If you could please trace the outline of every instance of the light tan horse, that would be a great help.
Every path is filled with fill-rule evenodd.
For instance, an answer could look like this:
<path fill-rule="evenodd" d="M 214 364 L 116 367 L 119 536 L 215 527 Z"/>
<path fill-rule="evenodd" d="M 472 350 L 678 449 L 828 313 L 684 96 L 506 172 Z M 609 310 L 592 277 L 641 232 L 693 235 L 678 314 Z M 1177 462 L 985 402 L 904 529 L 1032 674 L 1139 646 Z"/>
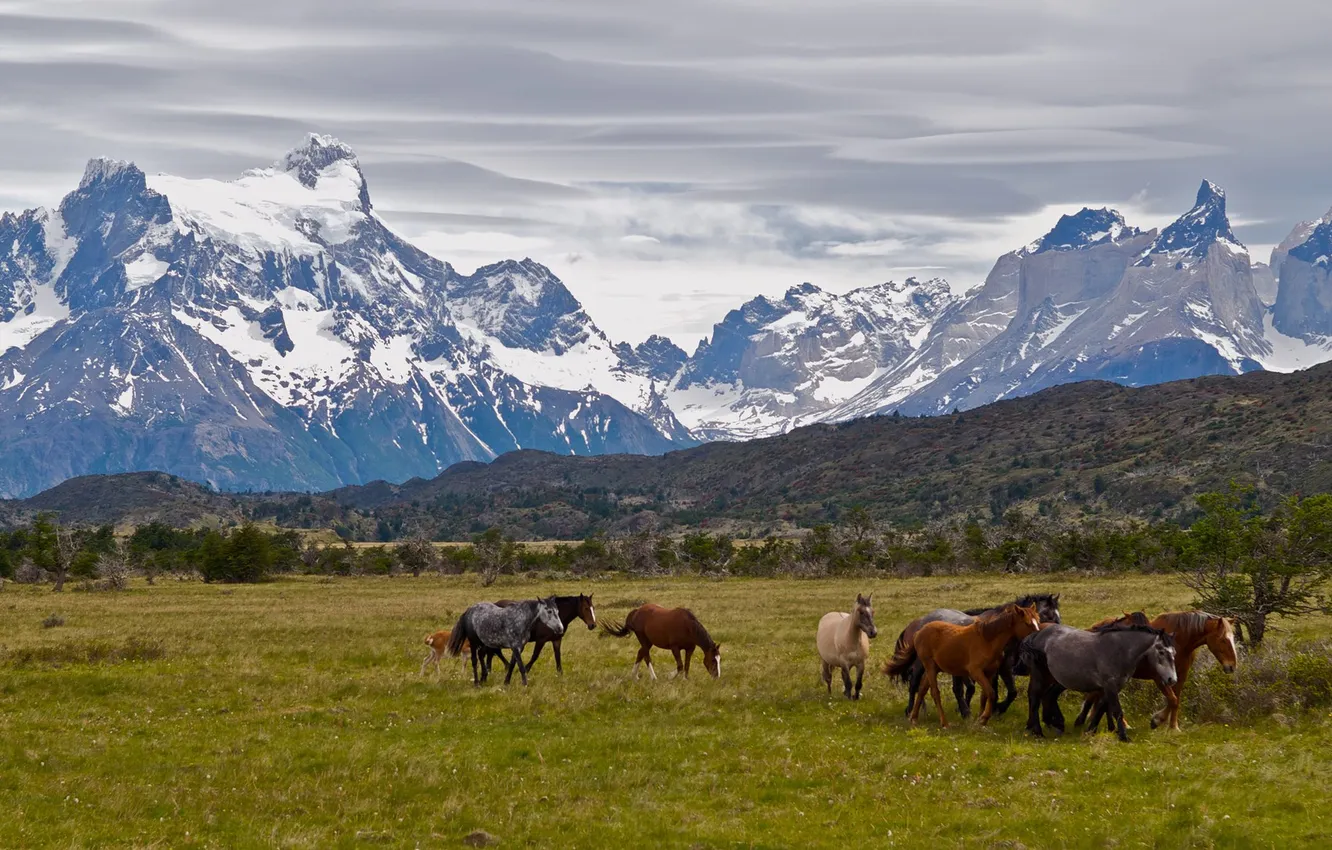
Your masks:
<path fill-rule="evenodd" d="M 822 662 L 822 678 L 831 694 L 832 668 L 839 668 L 843 679 L 845 696 L 850 699 L 860 699 L 865 664 L 869 653 L 869 640 L 877 635 L 871 602 L 872 594 L 868 597 L 858 594 L 854 613 L 831 612 L 824 615 L 818 624 L 816 643 Z M 853 693 L 850 671 L 853 667 L 857 672 Z"/>

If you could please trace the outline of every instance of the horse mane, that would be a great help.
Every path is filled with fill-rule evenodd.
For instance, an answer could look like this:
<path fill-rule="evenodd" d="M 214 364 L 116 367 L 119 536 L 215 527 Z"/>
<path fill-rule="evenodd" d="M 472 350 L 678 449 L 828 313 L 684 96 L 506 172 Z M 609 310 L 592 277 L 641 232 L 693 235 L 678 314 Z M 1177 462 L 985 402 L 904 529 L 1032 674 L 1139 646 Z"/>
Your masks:
<path fill-rule="evenodd" d="M 1096 630 L 1096 633 L 1101 634 L 1123 632 L 1134 632 L 1154 635 L 1162 640 L 1165 645 L 1174 646 L 1174 639 L 1171 634 L 1161 629 L 1146 625 L 1130 622 L 1113 622 Z"/>
<path fill-rule="evenodd" d="M 715 649 L 717 645 L 701 622 L 690 609 L 684 609 L 684 613 L 691 626 L 696 643 L 705 651 L 709 652 Z"/>
<path fill-rule="evenodd" d="M 978 616 L 977 623 L 980 627 L 982 637 L 988 640 L 997 636 L 1003 629 L 1011 627 L 1012 623 L 1018 616 L 1018 605 L 1014 603 L 1007 603 L 997 608 Z"/>
<path fill-rule="evenodd" d="M 1057 605 L 1056 594 L 1045 593 L 1030 594 L 1019 597 L 1012 603 L 1002 603 L 996 606 L 968 609 L 964 609 L 962 613 L 975 617 L 994 612 L 1000 612 L 1007 604 L 1014 604 L 1024 607 L 1028 607 L 1042 603 Z"/>
<path fill-rule="evenodd" d="M 1141 610 L 1130 614 L 1121 615 L 1117 617 L 1113 616 L 1100 621 L 1087 628 L 1087 631 L 1098 632 L 1109 630 L 1113 627 L 1130 625 L 1143 626 L 1150 626 L 1150 619 Z"/>
<path fill-rule="evenodd" d="M 1206 632 L 1209 622 L 1216 620 L 1225 620 L 1223 617 L 1199 610 L 1163 613 L 1157 619 L 1163 623 L 1170 631 L 1183 637 L 1200 637 Z"/>

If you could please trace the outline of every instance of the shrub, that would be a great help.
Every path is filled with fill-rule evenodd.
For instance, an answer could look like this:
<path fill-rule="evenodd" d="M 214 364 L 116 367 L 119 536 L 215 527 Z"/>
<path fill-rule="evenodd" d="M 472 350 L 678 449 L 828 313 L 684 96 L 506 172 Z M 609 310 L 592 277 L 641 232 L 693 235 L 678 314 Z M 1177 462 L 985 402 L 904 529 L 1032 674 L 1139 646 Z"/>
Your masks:
<path fill-rule="evenodd" d="M 53 613 L 43 620 L 41 624 L 44 629 L 49 629 L 59 627 L 65 625 L 65 619 L 61 616 L 55 613 Z"/>

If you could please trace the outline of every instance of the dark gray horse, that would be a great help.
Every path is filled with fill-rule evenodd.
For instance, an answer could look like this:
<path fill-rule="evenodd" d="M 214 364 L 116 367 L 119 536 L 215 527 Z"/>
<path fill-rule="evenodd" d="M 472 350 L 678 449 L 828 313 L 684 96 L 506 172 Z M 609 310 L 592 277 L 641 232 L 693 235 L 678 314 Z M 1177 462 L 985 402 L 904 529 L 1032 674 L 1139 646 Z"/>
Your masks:
<path fill-rule="evenodd" d="M 479 685 L 478 653 L 495 653 L 502 649 L 511 650 L 511 657 L 505 661 L 506 670 L 505 685 L 509 684 L 515 665 L 519 670 L 523 685 L 527 685 L 526 669 L 521 657 L 521 651 L 529 639 L 534 623 L 541 622 L 555 635 L 562 635 L 564 630 L 554 596 L 546 599 L 520 601 L 508 607 L 501 607 L 489 602 L 477 603 L 464 611 L 452 632 L 447 648 L 449 656 L 459 657 L 464 640 L 470 644 L 474 683 Z"/>
<path fill-rule="evenodd" d="M 1065 690 L 1102 693 L 1086 729 L 1087 733 L 1094 732 L 1103 713 L 1108 713 L 1115 723 L 1119 740 L 1128 741 L 1119 694 L 1142 662 L 1149 665 L 1162 682 L 1172 687 L 1176 680 L 1174 642 L 1166 632 L 1146 626 L 1126 624 L 1091 632 L 1060 625 L 1051 625 L 1021 641 L 1020 654 L 1030 671 L 1028 731 L 1042 737 L 1041 719 L 1062 734 L 1065 727 L 1063 715 L 1058 706 L 1058 697 Z"/>
<path fill-rule="evenodd" d="M 1003 605 L 964 611 L 949 609 L 936 609 L 909 623 L 899 636 L 895 648 L 895 652 L 910 644 L 916 631 L 926 623 L 940 621 L 962 626 L 971 625 L 979 615 L 998 610 Z M 1025 673 L 1018 663 L 1018 643 L 1015 639 L 1005 650 L 1004 660 L 997 674 L 995 687 L 1001 679 L 1007 688 L 1007 696 L 995 706 L 995 714 L 1002 715 L 1016 698 L 1017 690 L 1014 678 L 1015 673 Z M 1059 608 L 1059 594 L 1029 594 L 1014 601 L 1020 607 L 1036 606 L 1042 623 L 1061 623 Z M 975 683 L 965 677 L 952 677 L 952 690 L 957 701 L 960 715 L 964 718 L 970 716 L 970 704 L 975 692 Z M 909 690 L 906 713 L 909 717 L 924 674 L 923 665 L 918 660 L 902 677 Z"/>

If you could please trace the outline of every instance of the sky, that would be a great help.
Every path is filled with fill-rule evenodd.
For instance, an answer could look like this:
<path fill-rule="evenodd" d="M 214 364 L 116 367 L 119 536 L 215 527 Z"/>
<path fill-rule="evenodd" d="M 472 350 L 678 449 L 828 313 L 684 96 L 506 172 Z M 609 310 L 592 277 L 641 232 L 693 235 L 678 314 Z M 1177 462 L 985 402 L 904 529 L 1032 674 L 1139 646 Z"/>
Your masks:
<path fill-rule="evenodd" d="M 688 348 L 730 309 L 758 294 L 776 295 L 807 280 L 835 292 L 913 275 L 945 277 L 959 293 L 981 281 L 997 256 L 1043 235 L 1061 214 L 1088 205 L 1118 207 L 1137 227 L 1161 226 L 1188 209 L 1203 177 L 1224 186 L 1236 234 L 1261 260 L 1297 221 L 1321 216 L 1332 204 L 1326 141 L 1332 129 L 1332 68 L 1326 49 L 1332 6 L 1313 2 L 1111 3 L 848 0 L 674 0 L 664 3 L 587 0 L 227 0 L 0 0 L 0 210 L 52 205 L 76 185 L 87 158 L 104 155 L 136 161 L 145 171 L 226 179 L 275 161 L 312 131 L 334 135 L 357 150 L 377 212 L 404 236 L 463 271 L 504 258 L 530 256 L 552 267 L 612 338 L 636 341 L 660 331 Z"/>

